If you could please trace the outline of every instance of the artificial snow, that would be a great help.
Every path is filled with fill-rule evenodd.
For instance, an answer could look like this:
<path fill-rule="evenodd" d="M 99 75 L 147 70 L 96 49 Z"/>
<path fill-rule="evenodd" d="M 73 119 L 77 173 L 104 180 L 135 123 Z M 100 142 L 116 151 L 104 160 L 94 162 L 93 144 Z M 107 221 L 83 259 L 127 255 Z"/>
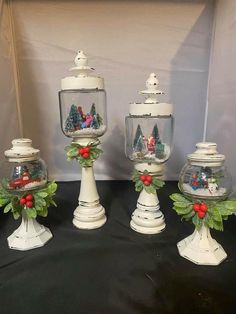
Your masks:
<path fill-rule="evenodd" d="M 183 191 L 187 193 L 192 195 L 203 196 L 209 197 L 212 196 L 224 196 L 222 195 L 226 194 L 226 189 L 221 187 L 213 192 L 210 192 L 209 189 L 205 188 L 199 188 L 195 190 L 191 187 L 191 185 L 184 183 L 183 186 Z"/>
<path fill-rule="evenodd" d="M 106 130 L 106 126 L 104 124 L 97 129 L 90 128 L 86 128 L 75 131 L 69 132 L 71 131 L 65 131 L 65 133 L 67 136 L 74 137 L 86 137 L 84 136 L 92 137 L 96 136 L 94 137 L 100 136 L 104 134 Z"/>

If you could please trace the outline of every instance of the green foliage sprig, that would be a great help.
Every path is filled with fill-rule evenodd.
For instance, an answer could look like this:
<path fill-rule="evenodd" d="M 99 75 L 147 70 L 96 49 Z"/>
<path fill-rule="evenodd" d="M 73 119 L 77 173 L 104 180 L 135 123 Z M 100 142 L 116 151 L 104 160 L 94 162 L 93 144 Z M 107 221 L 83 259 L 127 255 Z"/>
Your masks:
<path fill-rule="evenodd" d="M 223 221 L 228 219 L 229 215 L 236 211 L 236 199 L 229 199 L 222 201 L 197 201 L 193 202 L 181 194 L 175 193 L 169 196 L 174 201 L 173 208 L 177 214 L 182 216 L 182 220 L 183 219 L 187 221 L 192 220 L 192 222 L 198 230 L 204 225 L 208 227 L 216 230 L 223 231 Z M 203 217 L 201 217 L 196 209 L 203 204 L 204 204 L 205 210 Z"/>
<path fill-rule="evenodd" d="M 35 191 L 28 191 L 23 193 L 19 196 L 11 194 L 0 185 L 0 207 L 4 207 L 4 213 L 12 212 L 14 219 L 18 219 L 22 214 L 22 210 L 24 210 L 28 218 L 36 218 L 39 214 L 39 216 L 46 217 L 48 213 L 48 207 L 51 205 L 57 206 L 53 199 L 53 195 L 54 196 L 57 189 L 57 185 L 54 181 L 46 183 L 48 184 L 42 189 Z M 30 194 L 32 197 L 32 207 L 28 207 L 24 204 L 20 204 L 20 200 Z"/>
<path fill-rule="evenodd" d="M 136 170 L 135 169 L 132 176 L 132 180 L 135 184 L 135 189 L 137 192 L 141 192 L 144 188 L 147 193 L 156 193 L 156 190 L 164 186 L 165 182 L 164 181 L 157 178 L 156 176 L 150 175 L 150 173 L 146 170 L 142 173 Z"/>
<path fill-rule="evenodd" d="M 103 151 L 101 149 L 97 148 L 97 145 L 101 143 L 93 142 L 92 142 L 87 145 L 83 146 L 77 143 L 72 143 L 69 145 L 65 147 L 66 154 L 67 158 L 69 161 L 74 159 L 78 161 L 82 167 L 90 167 L 92 166 L 94 161 L 98 158 Z M 81 150 L 85 150 L 86 148 L 89 152 L 81 154 Z"/>

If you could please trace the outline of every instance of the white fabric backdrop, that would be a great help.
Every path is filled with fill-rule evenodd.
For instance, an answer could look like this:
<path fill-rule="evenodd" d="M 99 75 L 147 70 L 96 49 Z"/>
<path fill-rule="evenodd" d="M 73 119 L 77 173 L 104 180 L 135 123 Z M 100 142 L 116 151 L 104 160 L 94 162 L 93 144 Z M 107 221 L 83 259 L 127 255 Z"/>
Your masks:
<path fill-rule="evenodd" d="M 9 22 L 6 5 L 3 5 L 3 1 L 0 1 L 0 67 L 0 110 L 0 176 L 2 177 L 5 167 L 4 150 L 9 147 L 12 139 L 19 136 L 19 128 L 16 107 L 15 92 L 13 74 L 11 61 L 12 57 L 11 36 L 9 26 Z"/>
<path fill-rule="evenodd" d="M 223 1 L 219 1 L 216 12 L 216 25 L 215 40 L 213 49 L 212 64 L 210 76 L 209 101 L 209 108 L 207 128 L 207 140 L 218 142 L 219 151 L 226 154 L 228 168 L 232 174 L 233 180 L 234 190 L 236 193 L 236 161 L 235 154 L 236 148 L 234 140 L 236 136 L 236 63 L 235 59 L 236 53 L 236 0 L 225 0 Z"/>
<path fill-rule="evenodd" d="M 20 83 L 22 94 L 22 110 L 24 126 L 24 136 L 32 138 L 35 146 L 39 147 L 47 163 L 51 177 L 61 180 L 79 179 L 79 168 L 77 164 L 67 162 L 63 151 L 64 147 L 70 140 L 64 137 L 60 130 L 57 92 L 60 88 L 60 79 L 68 74 L 67 69 L 72 65 L 72 61 L 77 50 L 82 48 L 90 57 L 90 62 L 105 79 L 107 93 L 109 126 L 107 134 L 102 138 L 104 154 L 95 164 L 95 171 L 98 179 L 128 179 L 133 166 L 124 156 L 124 120 L 130 102 L 143 99 L 136 92 L 142 88 L 150 72 L 155 72 L 159 75 L 160 87 L 168 95 L 160 100 L 174 102 L 175 110 L 175 125 L 174 150 L 167 167 L 168 179 L 176 179 L 188 153 L 193 151 L 196 142 L 202 140 L 205 110 L 207 81 L 214 8 L 214 1 L 131 1 L 27 1 L 13 1 L 13 13 L 16 35 L 17 55 L 20 71 Z M 17 123 L 13 113 L 10 118 Z M 15 136 L 12 131 L 11 136 Z"/>

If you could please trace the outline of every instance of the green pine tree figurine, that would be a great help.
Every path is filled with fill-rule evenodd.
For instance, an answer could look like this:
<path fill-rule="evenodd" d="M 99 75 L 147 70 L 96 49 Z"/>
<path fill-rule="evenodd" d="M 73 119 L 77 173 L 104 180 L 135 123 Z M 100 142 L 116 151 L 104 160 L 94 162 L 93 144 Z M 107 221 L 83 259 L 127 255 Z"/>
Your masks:
<path fill-rule="evenodd" d="M 160 141 L 159 131 L 156 123 L 153 128 L 152 135 L 155 140 L 155 144 L 156 143 Z"/>
<path fill-rule="evenodd" d="M 100 125 L 99 124 L 97 117 L 97 115 L 94 115 L 91 123 L 91 127 L 95 129 L 98 129 Z"/>
<path fill-rule="evenodd" d="M 69 117 L 71 116 L 68 116 L 65 122 L 65 131 L 70 132 L 74 131 L 75 129 L 73 122 L 73 120 Z"/>
<path fill-rule="evenodd" d="M 164 148 L 165 150 L 165 145 L 161 143 L 160 139 L 155 145 L 155 154 L 156 158 L 161 159 L 162 159 L 165 157 Z"/>
<path fill-rule="evenodd" d="M 91 107 L 90 112 L 91 116 L 97 115 L 96 114 L 96 110 L 94 102 Z"/>
<path fill-rule="evenodd" d="M 143 135 L 140 125 L 138 125 L 136 131 L 134 140 L 133 145 L 134 149 L 136 147 L 140 137 L 144 138 L 143 137 Z"/>

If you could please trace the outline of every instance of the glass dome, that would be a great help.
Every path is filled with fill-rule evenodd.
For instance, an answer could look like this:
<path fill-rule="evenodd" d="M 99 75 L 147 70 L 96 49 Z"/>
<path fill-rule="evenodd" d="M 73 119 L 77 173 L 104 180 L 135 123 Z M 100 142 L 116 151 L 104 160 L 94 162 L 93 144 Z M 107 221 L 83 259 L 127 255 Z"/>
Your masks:
<path fill-rule="evenodd" d="M 75 76 L 70 76 L 66 77 L 61 80 L 61 90 L 59 93 L 60 115 L 61 121 L 61 127 L 64 134 L 69 137 L 76 138 L 92 138 L 102 136 L 105 132 L 107 127 L 106 104 L 106 94 L 104 88 L 104 82 L 103 78 L 89 75 L 94 69 L 89 66 L 87 56 L 81 51 L 79 51 L 75 58 L 75 66 L 69 69 L 75 73 Z"/>
<path fill-rule="evenodd" d="M 2 186 L 10 192 L 16 193 L 38 189 L 43 187 L 47 182 L 47 171 L 46 166 L 43 160 L 39 158 L 39 150 L 32 147 L 32 141 L 29 139 L 16 139 L 12 141 L 13 147 L 9 150 L 5 151 L 5 155 L 8 161 L 5 167 L 4 174 L 2 181 Z"/>
<path fill-rule="evenodd" d="M 126 154 L 129 159 L 136 162 L 151 163 L 161 164 L 165 162 L 169 159 L 172 149 L 173 128 L 174 124 L 173 111 L 172 105 L 167 103 L 159 103 L 156 96 L 164 93 L 157 89 L 158 83 L 159 83 L 155 73 L 151 73 L 146 83 L 146 90 L 139 92 L 147 97 L 144 103 L 131 103 L 129 116 L 127 116 L 125 121 L 126 125 Z"/>
<path fill-rule="evenodd" d="M 228 197 L 232 190 L 232 182 L 231 177 L 227 170 L 226 166 L 224 164 L 225 156 L 218 153 L 216 149 L 217 147 L 215 143 L 199 143 L 196 145 L 197 149 L 195 153 L 188 155 L 188 162 L 183 168 L 180 175 L 179 183 L 179 187 L 183 194 L 190 198 L 194 200 L 200 199 L 205 200 L 223 200 Z"/>

